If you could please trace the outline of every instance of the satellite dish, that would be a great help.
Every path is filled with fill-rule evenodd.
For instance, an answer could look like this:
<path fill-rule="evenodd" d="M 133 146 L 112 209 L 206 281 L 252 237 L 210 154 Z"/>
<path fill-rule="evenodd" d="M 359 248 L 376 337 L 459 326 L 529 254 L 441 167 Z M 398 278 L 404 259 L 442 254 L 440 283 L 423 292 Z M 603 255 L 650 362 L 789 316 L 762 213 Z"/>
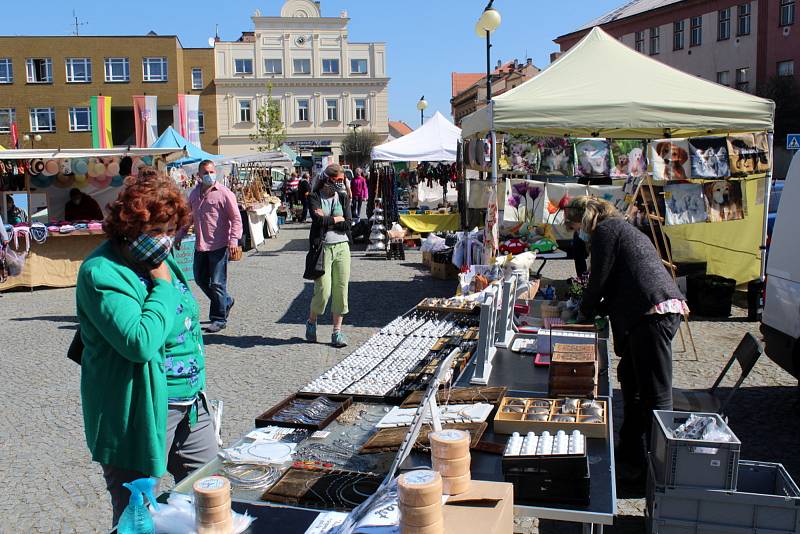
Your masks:
<path fill-rule="evenodd" d="M 214 37 L 210 37 L 207 42 L 210 47 L 214 47 L 215 45 L 215 39 Z"/>

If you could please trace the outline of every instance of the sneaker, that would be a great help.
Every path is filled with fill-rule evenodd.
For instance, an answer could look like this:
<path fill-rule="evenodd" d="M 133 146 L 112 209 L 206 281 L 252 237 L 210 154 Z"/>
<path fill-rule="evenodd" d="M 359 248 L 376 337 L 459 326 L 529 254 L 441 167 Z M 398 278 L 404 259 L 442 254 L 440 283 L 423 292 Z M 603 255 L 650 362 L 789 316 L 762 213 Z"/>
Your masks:
<path fill-rule="evenodd" d="M 311 323 L 307 321 L 306 326 L 305 338 L 308 342 L 315 343 L 317 342 L 316 324 Z"/>
<path fill-rule="evenodd" d="M 217 333 L 226 328 L 226 323 L 216 322 L 214 322 L 205 328 L 205 332 L 208 333 Z"/>
<path fill-rule="evenodd" d="M 332 333 L 331 343 L 333 347 L 338 348 L 342 348 L 347 346 L 346 336 L 341 331 L 337 331 Z"/>

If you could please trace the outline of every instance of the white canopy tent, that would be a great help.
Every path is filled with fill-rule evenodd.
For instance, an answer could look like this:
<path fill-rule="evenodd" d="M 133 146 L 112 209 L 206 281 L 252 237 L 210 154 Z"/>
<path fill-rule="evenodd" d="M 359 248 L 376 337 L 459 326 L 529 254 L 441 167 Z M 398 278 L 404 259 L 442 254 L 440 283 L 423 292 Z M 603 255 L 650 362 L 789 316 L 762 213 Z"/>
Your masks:
<path fill-rule="evenodd" d="M 773 127 L 775 105 L 772 101 L 726 87 L 678 70 L 633 50 L 596 26 L 588 35 L 536 77 L 493 99 L 492 107 L 479 110 L 462 120 L 463 137 L 495 131 L 546 136 L 637 138 L 683 137 L 740 132 L 770 131 Z"/>
<path fill-rule="evenodd" d="M 457 144 L 461 137 L 461 130 L 444 117 L 441 113 L 437 112 L 420 127 L 407 135 L 373 148 L 371 154 L 372 161 L 423 162 L 456 162 Z"/>

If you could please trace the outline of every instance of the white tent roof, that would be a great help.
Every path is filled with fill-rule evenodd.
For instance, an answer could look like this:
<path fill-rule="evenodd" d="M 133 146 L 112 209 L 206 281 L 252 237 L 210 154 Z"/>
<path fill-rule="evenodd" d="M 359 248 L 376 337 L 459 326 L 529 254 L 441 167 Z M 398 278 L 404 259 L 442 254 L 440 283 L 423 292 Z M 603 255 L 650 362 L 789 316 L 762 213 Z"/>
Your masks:
<path fill-rule="evenodd" d="M 420 127 L 414 131 L 404 136 L 384 144 L 374 147 L 371 154 L 371 159 L 377 161 L 456 161 L 457 144 L 461 136 L 461 129 L 454 125 L 438 111 Z"/>
<path fill-rule="evenodd" d="M 665 136 L 665 130 L 674 137 L 771 130 L 773 126 L 775 104 L 771 101 L 717 84 L 678 70 L 637 52 L 596 27 L 560 58 L 536 77 L 493 99 L 493 129 L 503 132 L 547 136 L 591 136 L 625 138 L 656 138 Z M 492 127 L 490 108 L 484 108 L 462 119 L 464 137 L 489 131 Z"/>

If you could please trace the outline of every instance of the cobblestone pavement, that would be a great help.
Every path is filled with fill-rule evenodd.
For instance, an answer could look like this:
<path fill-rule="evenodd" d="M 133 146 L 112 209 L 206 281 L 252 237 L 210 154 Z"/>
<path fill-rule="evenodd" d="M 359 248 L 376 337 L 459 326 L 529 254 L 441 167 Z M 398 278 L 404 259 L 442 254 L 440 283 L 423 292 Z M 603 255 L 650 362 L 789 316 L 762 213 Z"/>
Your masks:
<path fill-rule="evenodd" d="M 0 309 L 5 320 L 0 338 L 0 391 L 6 406 L 0 418 L 0 477 L 7 488 L 0 493 L 0 533 L 104 532 L 110 521 L 110 507 L 98 465 L 92 463 L 84 442 L 79 392 L 79 368 L 64 356 L 75 329 L 74 290 L 68 289 L 0 294 Z M 254 417 L 344 357 L 349 349 L 335 350 L 324 344 L 306 345 L 301 338 L 312 285 L 301 280 L 307 226 L 284 226 L 279 238 L 266 242 L 259 251 L 230 266 L 231 291 L 237 300 L 228 329 L 218 334 L 206 336 L 209 395 L 225 402 L 223 438 L 228 445 L 251 427 Z M 743 443 L 743 458 L 783 462 L 796 479 L 800 479 L 800 458 L 794 452 L 796 431 L 785 427 L 786 421 L 797 421 L 797 382 L 765 358 L 760 361 L 731 405 L 731 425 Z M 434 280 L 421 268 L 419 252 L 408 252 L 405 263 L 370 259 L 354 251 L 350 291 L 351 313 L 344 326 L 353 347 L 425 296 L 451 295 L 454 283 Z M 745 331 L 756 331 L 756 324 L 733 320 L 722 322 L 693 321 L 692 325 L 699 359 L 676 353 L 676 386 L 708 387 Z M 642 499 L 620 499 L 617 525 L 607 532 L 642 532 Z M 570 262 L 550 262 L 543 273 L 553 278 L 567 277 L 571 270 Z M 542 521 L 538 528 L 541 533 L 579 532 L 578 527 Z M 329 318 L 321 320 L 320 337 L 324 342 L 330 333 Z M 519 532 L 536 532 L 530 521 L 519 521 Z M 204 314 L 208 307 L 207 299 L 199 298 Z"/>

